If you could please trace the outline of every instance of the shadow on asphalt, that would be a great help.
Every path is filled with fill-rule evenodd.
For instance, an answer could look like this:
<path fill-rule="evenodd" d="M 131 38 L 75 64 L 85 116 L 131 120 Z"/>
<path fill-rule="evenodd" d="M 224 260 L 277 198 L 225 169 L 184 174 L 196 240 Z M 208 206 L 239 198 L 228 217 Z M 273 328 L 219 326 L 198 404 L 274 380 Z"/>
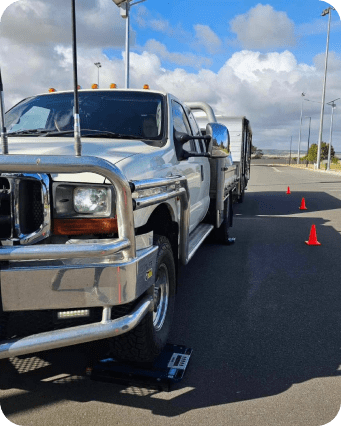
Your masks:
<path fill-rule="evenodd" d="M 92 401 L 145 409 L 159 416 L 173 417 L 194 409 L 257 399 L 280 394 L 296 384 L 320 377 L 340 377 L 341 317 L 340 305 L 341 291 L 340 233 L 319 217 L 273 217 L 273 215 L 297 213 L 301 194 L 290 198 L 278 193 L 249 193 L 243 204 L 236 206 L 237 214 L 231 234 L 237 238 L 236 244 L 228 247 L 211 244 L 204 245 L 183 272 L 180 280 L 175 319 L 169 342 L 193 347 L 193 355 L 185 378 L 168 394 L 142 388 L 95 382 L 81 376 L 82 352 L 76 347 L 61 351 L 59 359 L 46 366 L 38 358 L 26 357 L 16 360 L 16 374 L 10 369 L 0 376 L 0 388 L 17 388 L 26 392 L 3 397 L 0 403 L 5 415 L 16 414 L 68 400 L 86 403 Z M 323 210 L 340 208 L 340 200 L 319 193 L 319 203 L 307 193 L 306 200 L 309 211 L 318 211 L 318 205 L 323 203 Z M 312 224 L 316 225 L 318 239 L 323 246 L 313 248 L 305 245 Z M 47 378 L 67 372 L 64 377 Z M 265 217 L 254 217 L 260 213 Z"/>

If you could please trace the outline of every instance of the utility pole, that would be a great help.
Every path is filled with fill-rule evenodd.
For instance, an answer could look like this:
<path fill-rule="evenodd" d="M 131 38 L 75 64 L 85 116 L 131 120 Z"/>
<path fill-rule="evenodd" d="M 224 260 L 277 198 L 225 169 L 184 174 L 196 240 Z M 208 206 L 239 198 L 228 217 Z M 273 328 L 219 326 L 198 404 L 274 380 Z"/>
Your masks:
<path fill-rule="evenodd" d="M 98 84 L 98 90 L 99 88 L 99 70 L 102 66 L 100 62 L 97 62 L 93 64 L 97 67 L 98 71 L 98 81 L 97 86 Z"/>
<path fill-rule="evenodd" d="M 324 108 L 325 100 L 326 83 L 327 71 L 328 56 L 329 46 L 330 28 L 331 16 L 331 10 L 335 10 L 335 8 L 331 7 L 329 7 L 322 12 L 321 16 L 325 16 L 325 15 L 329 14 L 328 24 L 327 37 L 326 49 L 325 60 L 325 65 L 323 85 L 321 110 L 320 119 L 319 136 L 318 141 L 317 164 L 317 169 L 321 168 L 320 167 L 321 147 L 322 143 L 323 125 Z"/>

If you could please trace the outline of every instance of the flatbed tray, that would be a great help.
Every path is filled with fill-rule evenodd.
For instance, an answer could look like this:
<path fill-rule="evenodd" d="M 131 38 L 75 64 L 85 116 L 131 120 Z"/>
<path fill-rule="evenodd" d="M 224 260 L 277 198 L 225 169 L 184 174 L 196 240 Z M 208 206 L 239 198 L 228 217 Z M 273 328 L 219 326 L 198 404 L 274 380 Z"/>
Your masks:
<path fill-rule="evenodd" d="M 155 388 L 162 390 L 170 391 L 171 385 L 182 380 L 186 371 L 193 349 L 180 345 L 167 344 L 153 364 L 147 366 L 143 366 L 131 363 L 120 362 L 112 358 L 107 358 L 102 360 L 97 364 L 91 368 L 87 369 L 87 374 L 92 380 L 109 382 L 127 385 L 137 385 Z"/>

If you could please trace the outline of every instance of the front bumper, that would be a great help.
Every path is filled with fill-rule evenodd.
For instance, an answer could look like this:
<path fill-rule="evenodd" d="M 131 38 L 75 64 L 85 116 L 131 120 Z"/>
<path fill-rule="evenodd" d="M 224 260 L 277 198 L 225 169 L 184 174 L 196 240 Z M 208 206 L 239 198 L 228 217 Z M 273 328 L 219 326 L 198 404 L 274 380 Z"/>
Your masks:
<path fill-rule="evenodd" d="M 118 254 L 100 259 L 75 259 L 48 261 L 9 262 L 8 268 L 1 270 L 1 290 L 3 310 L 8 311 L 40 310 L 53 309 L 59 310 L 69 309 L 119 305 L 128 303 L 136 299 L 154 284 L 157 250 L 157 246 L 152 246 L 136 251 L 136 257 L 129 260 L 117 260 Z"/>

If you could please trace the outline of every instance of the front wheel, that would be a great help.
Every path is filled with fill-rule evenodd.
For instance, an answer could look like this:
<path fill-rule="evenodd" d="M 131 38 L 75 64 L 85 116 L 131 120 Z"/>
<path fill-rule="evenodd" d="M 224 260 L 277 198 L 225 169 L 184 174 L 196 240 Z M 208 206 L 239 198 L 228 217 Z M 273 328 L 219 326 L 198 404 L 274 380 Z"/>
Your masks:
<path fill-rule="evenodd" d="M 154 290 L 154 305 L 153 312 L 149 311 L 138 325 L 131 331 L 119 336 L 110 339 L 110 344 L 113 355 L 116 359 L 142 363 L 150 363 L 160 354 L 167 341 L 173 317 L 175 298 L 176 276 L 175 267 L 172 249 L 168 239 L 163 236 L 154 236 L 154 244 L 159 246 L 158 250 L 156 266 L 156 274 Z"/>

